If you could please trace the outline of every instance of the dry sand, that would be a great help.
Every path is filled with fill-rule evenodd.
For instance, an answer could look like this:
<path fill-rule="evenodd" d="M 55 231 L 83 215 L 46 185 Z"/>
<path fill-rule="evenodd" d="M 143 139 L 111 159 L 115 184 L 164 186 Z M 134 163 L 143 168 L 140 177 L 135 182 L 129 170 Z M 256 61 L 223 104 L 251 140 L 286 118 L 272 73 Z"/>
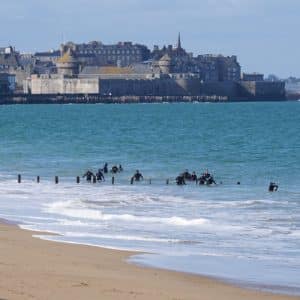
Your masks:
<path fill-rule="evenodd" d="M 128 252 L 109 250 L 95 247 L 49 242 L 32 237 L 32 232 L 22 230 L 15 226 L 0 223 L 0 298 L 9 300 L 18 299 L 120 299 L 124 300 L 131 299 L 166 299 L 179 300 L 183 299 L 228 300 L 271 299 L 269 300 L 300 299 L 300 297 L 290 297 L 259 292 L 236 287 L 203 277 L 181 273 L 140 267 L 126 263 L 126 259 L 133 253 Z"/>

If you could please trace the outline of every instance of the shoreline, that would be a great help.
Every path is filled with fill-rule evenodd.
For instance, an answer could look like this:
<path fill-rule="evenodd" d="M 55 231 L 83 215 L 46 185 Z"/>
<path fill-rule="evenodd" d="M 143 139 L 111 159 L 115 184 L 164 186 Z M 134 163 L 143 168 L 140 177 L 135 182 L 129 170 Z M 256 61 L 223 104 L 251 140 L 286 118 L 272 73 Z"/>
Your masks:
<path fill-rule="evenodd" d="M 300 296 L 290 296 L 271 293 L 239 287 L 208 277 L 179 272 L 140 266 L 128 262 L 129 258 L 138 252 L 114 250 L 104 248 L 44 240 L 40 238 L 33 237 L 33 235 L 43 235 L 42 232 L 37 232 L 21 229 L 18 225 L 6 220 L 0 220 L 0 275 L 2 279 L 0 285 L 0 299 L 95 299 L 101 295 L 101 299 L 195 299 L 225 299 L 236 300 L 241 299 L 248 300 L 263 299 L 277 300 L 300 299 Z"/>

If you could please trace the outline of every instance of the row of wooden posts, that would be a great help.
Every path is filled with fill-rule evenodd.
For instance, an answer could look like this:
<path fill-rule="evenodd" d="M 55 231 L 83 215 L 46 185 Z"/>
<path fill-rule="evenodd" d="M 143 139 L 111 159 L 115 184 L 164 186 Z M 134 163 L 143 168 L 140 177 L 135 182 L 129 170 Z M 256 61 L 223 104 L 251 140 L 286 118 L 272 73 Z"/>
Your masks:
<path fill-rule="evenodd" d="M 18 174 L 17 181 L 19 183 L 23 182 L 22 181 L 22 177 L 21 174 Z M 55 184 L 59 184 L 59 177 L 57 176 L 55 176 L 54 179 Z M 96 184 L 97 180 L 96 176 L 93 176 L 91 182 Z M 76 183 L 79 184 L 80 184 L 80 176 L 77 176 L 76 179 Z M 111 181 L 112 185 L 116 184 L 115 183 L 115 178 L 113 175 Z M 40 176 L 37 176 L 36 178 L 36 182 L 39 183 L 40 183 Z M 130 180 L 130 181 L 131 186 L 134 182 L 134 180 L 133 176 Z M 148 181 L 150 185 L 152 183 L 152 179 L 150 179 Z M 167 179 L 166 182 L 167 186 L 169 183 L 169 179 Z"/>

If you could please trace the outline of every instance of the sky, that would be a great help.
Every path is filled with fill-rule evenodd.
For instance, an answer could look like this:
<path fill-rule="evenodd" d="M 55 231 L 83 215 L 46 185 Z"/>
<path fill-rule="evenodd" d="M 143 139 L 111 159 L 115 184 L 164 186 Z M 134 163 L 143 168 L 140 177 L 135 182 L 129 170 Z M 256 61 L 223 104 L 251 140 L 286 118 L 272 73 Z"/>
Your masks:
<path fill-rule="evenodd" d="M 14 45 L 18 51 L 25 52 L 45 51 L 51 49 L 58 49 L 62 41 L 86 42 L 94 40 L 102 41 L 104 44 L 115 43 L 119 41 L 131 41 L 144 44 L 152 49 L 153 45 L 176 44 L 178 32 L 181 32 L 182 46 L 189 52 L 196 54 L 212 54 L 237 55 L 243 72 L 261 72 L 265 74 L 275 74 L 282 78 L 290 76 L 300 77 L 300 38 L 299 34 L 300 22 L 300 0 L 49 0 L 1 0 L 0 37 L 0 46 Z"/>

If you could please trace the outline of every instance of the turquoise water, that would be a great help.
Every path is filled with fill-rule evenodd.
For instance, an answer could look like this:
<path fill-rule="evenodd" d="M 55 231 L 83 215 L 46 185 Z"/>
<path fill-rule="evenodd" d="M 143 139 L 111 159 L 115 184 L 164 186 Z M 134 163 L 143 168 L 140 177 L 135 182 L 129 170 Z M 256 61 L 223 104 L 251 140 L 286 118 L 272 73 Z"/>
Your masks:
<path fill-rule="evenodd" d="M 0 216 L 23 224 L 25 228 L 51 231 L 61 233 L 62 237 L 51 238 L 57 240 L 98 245 L 114 248 L 149 251 L 158 255 L 139 256 L 133 260 L 139 263 L 216 276 L 231 280 L 238 280 L 249 284 L 269 286 L 281 291 L 299 292 L 300 286 L 300 137 L 299 133 L 300 103 L 281 103 L 177 104 L 114 105 L 40 105 L 0 106 Z M 79 185 L 75 185 L 75 177 L 88 169 L 96 170 L 105 163 L 124 165 L 124 172 L 116 176 L 116 184 L 112 187 L 110 173 L 104 183 L 94 185 L 83 182 Z M 212 187 L 201 187 L 189 183 L 184 188 L 174 185 L 174 178 L 186 169 L 200 173 L 209 168 L 219 185 Z M 130 177 L 137 168 L 143 173 L 145 180 L 139 184 L 129 185 Z M 279 183 L 279 192 L 271 194 L 266 191 L 270 180 Z M 17 173 L 22 174 L 22 184 L 15 183 Z M 60 185 L 54 185 L 54 175 L 60 176 Z M 41 184 L 36 184 L 34 180 L 37 175 L 41 176 Z M 164 183 L 170 178 L 170 186 Z"/>

